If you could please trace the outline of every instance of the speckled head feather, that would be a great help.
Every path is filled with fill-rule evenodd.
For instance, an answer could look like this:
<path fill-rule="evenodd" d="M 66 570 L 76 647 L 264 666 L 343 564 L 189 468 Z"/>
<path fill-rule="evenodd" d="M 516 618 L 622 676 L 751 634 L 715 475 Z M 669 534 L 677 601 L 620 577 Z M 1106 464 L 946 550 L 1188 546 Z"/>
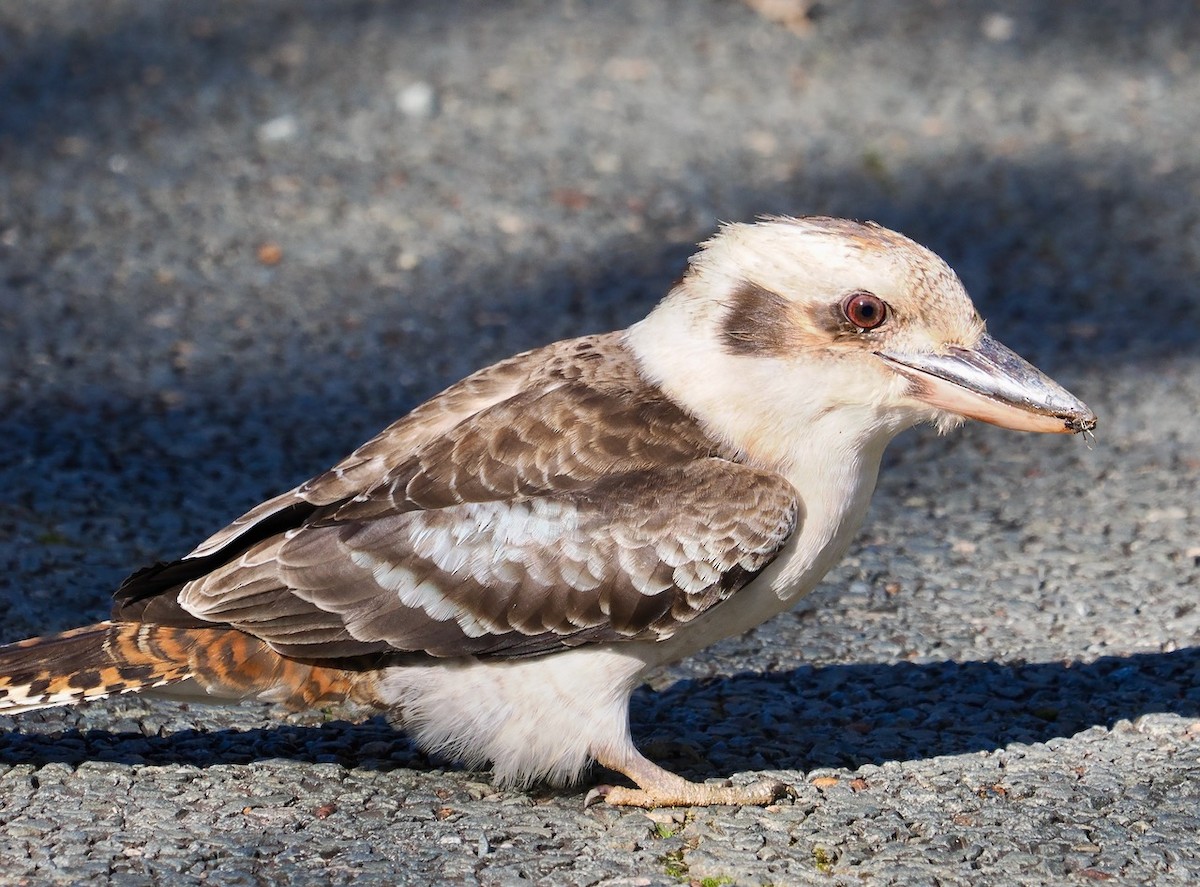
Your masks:
<path fill-rule="evenodd" d="M 878 225 L 823 217 L 793 218 L 771 217 L 752 224 L 727 224 L 690 260 L 688 273 L 648 318 L 631 328 L 629 338 L 649 375 L 720 437 L 759 463 L 789 470 L 809 461 L 813 431 L 825 423 L 838 423 L 838 438 L 855 453 L 863 446 L 879 447 L 902 429 L 926 420 L 948 430 L 962 418 L 910 396 L 912 385 L 879 359 L 878 352 L 941 353 L 956 347 L 972 348 L 984 334 L 984 326 L 957 276 L 940 257 L 905 237 Z M 872 330 L 857 329 L 844 317 L 843 302 L 854 293 L 870 293 L 886 304 L 887 322 Z"/>
<path fill-rule="evenodd" d="M 851 350 L 861 341 L 850 336 L 836 314 L 839 300 L 855 291 L 871 292 L 888 304 L 892 320 L 869 341 L 872 347 L 943 350 L 950 346 L 972 347 L 984 332 L 983 323 L 956 274 L 939 256 L 908 238 L 874 223 L 824 217 L 789 218 L 768 216 L 756 224 L 728 224 L 691 259 L 689 278 L 683 288 L 688 297 L 711 301 L 711 293 L 728 293 L 713 308 L 728 308 L 734 320 L 747 313 L 747 305 L 757 303 L 753 310 L 762 341 L 775 344 L 770 353 L 778 357 L 812 348 Z"/>

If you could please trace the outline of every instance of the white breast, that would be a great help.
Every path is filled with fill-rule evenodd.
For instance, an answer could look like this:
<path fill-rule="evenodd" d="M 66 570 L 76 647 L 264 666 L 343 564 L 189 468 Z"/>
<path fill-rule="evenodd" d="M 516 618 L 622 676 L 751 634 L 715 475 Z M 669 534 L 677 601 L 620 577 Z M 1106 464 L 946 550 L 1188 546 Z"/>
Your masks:
<path fill-rule="evenodd" d="M 805 511 L 801 528 L 780 554 L 753 582 L 670 638 L 643 653 L 650 665 L 662 665 L 684 658 L 721 639 L 742 634 L 785 611 L 817 586 L 824 575 L 842 558 L 866 517 L 886 439 L 876 445 L 858 450 L 863 459 L 838 461 L 838 455 L 829 449 L 833 464 L 809 464 L 808 470 L 790 478 L 799 492 Z"/>

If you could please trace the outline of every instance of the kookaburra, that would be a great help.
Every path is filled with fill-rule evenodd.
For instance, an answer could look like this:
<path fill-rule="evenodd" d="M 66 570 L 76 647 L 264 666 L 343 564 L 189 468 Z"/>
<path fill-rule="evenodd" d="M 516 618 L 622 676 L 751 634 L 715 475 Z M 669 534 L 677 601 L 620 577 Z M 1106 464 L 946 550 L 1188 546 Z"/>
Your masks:
<path fill-rule="evenodd" d="M 179 560 L 141 570 L 119 587 L 110 621 L 0 647 L 0 711 L 14 712 L 144 690 L 176 698 L 271 701 L 298 708 L 343 704 L 388 712 L 420 745 L 473 766 L 490 762 L 499 784 L 570 783 L 595 761 L 637 784 L 595 790 L 608 803 L 647 806 L 770 802 L 781 786 L 767 782 L 742 787 L 692 783 L 650 762 L 632 743 L 628 720 L 629 697 L 648 671 L 752 628 L 795 604 L 841 558 L 864 519 L 885 447 L 899 431 L 925 421 L 947 430 L 967 417 L 1026 432 L 1087 432 L 1097 420 L 1083 403 L 990 336 L 956 274 L 934 253 L 877 224 L 811 216 L 727 225 L 692 258 L 685 276 L 646 318 L 625 330 L 554 343 L 482 369 L 424 403 L 324 473 L 250 510 Z"/>

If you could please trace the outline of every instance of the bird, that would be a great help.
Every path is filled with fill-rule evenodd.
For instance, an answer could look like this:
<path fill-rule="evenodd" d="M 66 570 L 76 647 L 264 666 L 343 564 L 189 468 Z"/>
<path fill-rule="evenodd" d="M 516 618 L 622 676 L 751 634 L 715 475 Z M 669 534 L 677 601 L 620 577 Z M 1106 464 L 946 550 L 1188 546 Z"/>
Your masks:
<path fill-rule="evenodd" d="M 598 784 L 587 802 L 639 807 L 770 804 L 788 790 L 781 782 L 692 782 L 654 763 L 635 747 L 629 725 L 629 700 L 648 672 L 751 629 L 796 604 L 844 555 L 866 516 L 885 447 L 900 431 L 924 422 L 948 432 L 968 418 L 1029 432 L 1089 433 L 1098 420 L 1084 403 L 990 335 L 958 276 L 936 253 L 879 224 L 818 216 L 768 216 L 724 225 L 691 256 L 683 276 L 645 318 L 625 329 L 556 342 L 483 368 L 418 406 L 325 472 L 253 508 L 181 558 L 139 570 L 119 585 L 109 620 L 0 647 L 0 713 L 13 713 L 139 691 L 193 701 L 259 700 L 297 709 L 337 706 L 386 714 L 421 747 L 472 767 L 488 766 L 500 787 L 575 784 L 596 764 L 633 785 Z"/>

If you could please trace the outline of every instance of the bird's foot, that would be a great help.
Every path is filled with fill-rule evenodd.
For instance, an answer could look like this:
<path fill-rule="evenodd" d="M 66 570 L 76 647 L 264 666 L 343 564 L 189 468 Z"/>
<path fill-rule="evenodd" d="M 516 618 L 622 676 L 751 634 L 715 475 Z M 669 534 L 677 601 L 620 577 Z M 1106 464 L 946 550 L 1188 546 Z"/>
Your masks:
<path fill-rule="evenodd" d="M 773 780 L 763 780 L 747 786 L 739 786 L 696 783 L 676 778 L 659 785 L 637 788 L 602 785 L 591 789 L 585 798 L 585 808 L 601 802 L 609 805 L 648 808 L 680 806 L 709 806 L 718 805 L 743 806 L 768 805 L 792 793 L 793 789 L 785 783 Z"/>
<path fill-rule="evenodd" d="M 768 805 L 795 791 L 789 786 L 776 780 L 762 780 L 747 786 L 691 782 L 655 764 L 643 756 L 630 742 L 614 749 L 598 749 L 594 754 L 595 760 L 603 766 L 628 777 L 638 788 L 602 785 L 591 790 L 585 798 L 585 808 L 601 801 L 609 805 L 647 808 L 680 806 L 711 806 L 718 805 L 741 806 Z"/>

